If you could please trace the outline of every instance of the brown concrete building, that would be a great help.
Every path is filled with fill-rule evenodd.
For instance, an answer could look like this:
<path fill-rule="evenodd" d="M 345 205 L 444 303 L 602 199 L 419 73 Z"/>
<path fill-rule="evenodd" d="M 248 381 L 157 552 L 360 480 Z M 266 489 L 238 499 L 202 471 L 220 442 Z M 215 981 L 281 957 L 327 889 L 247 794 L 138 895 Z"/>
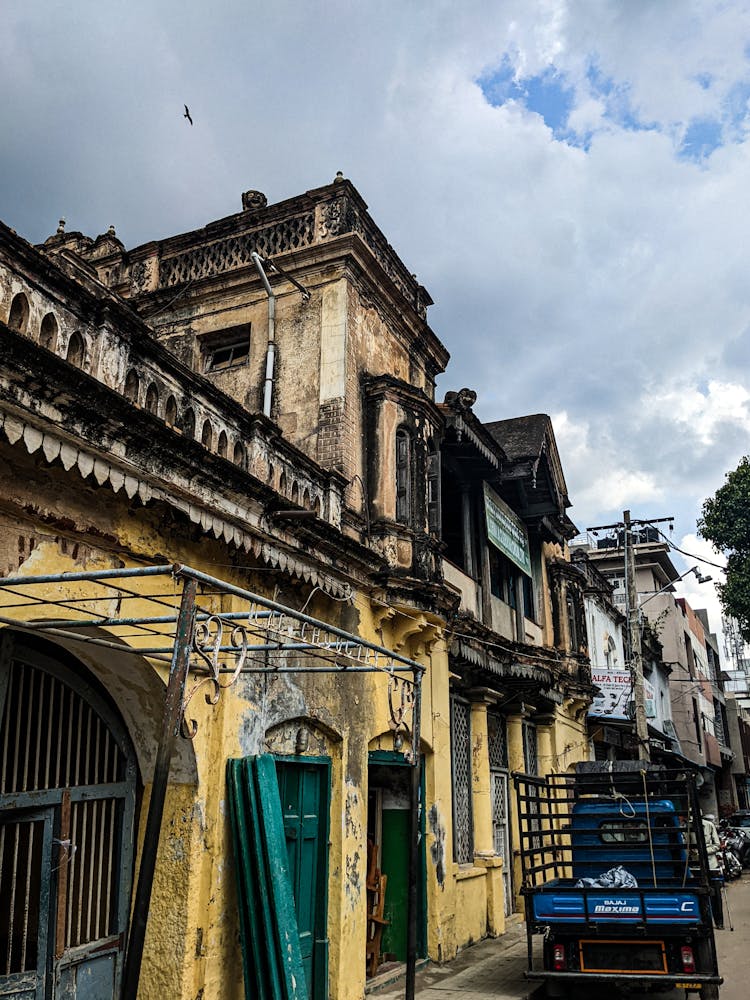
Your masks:
<path fill-rule="evenodd" d="M 245 933 L 246 977 L 269 975 L 278 949 L 248 943 L 252 885 L 232 846 L 231 831 L 264 832 L 258 851 L 277 858 L 296 915 L 302 975 L 310 997 L 358 1000 L 382 960 L 448 959 L 476 937 L 500 933 L 513 902 L 508 841 L 493 840 L 492 779 L 487 736 L 495 722 L 506 726 L 505 793 L 508 767 L 566 766 L 584 755 L 587 662 L 580 624 L 579 579 L 567 560 L 567 492 L 548 417 L 481 426 L 465 403 L 435 403 L 435 381 L 449 357 L 426 320 L 430 297 L 388 244 L 353 185 L 339 175 L 333 183 L 271 206 L 258 191 L 244 194 L 241 211 L 190 233 L 127 250 L 111 230 L 94 239 L 61 229 L 39 248 L 0 226 L 0 809 L 0 881 L 22 887 L 0 915 L 0 988 L 49 998 L 121 995 L 151 997 L 240 997 L 243 987 L 238 934 Z M 274 756 L 281 813 L 275 832 L 260 809 L 246 827 L 225 778 L 227 760 Z M 511 509 L 527 563 L 499 562 L 497 540 L 488 544 L 486 511 Z M 458 775 L 456 704 L 472 706 L 459 753 L 480 751 L 480 767 Z M 470 796 L 469 828 L 459 831 L 455 818 Z M 454 510 L 469 511 L 457 540 Z M 470 553 L 471 562 L 449 564 L 453 552 Z M 461 508 L 459 476 L 473 499 Z M 272 907 L 265 933 L 280 929 Z M 161 752 L 175 742 L 169 770 Z"/>

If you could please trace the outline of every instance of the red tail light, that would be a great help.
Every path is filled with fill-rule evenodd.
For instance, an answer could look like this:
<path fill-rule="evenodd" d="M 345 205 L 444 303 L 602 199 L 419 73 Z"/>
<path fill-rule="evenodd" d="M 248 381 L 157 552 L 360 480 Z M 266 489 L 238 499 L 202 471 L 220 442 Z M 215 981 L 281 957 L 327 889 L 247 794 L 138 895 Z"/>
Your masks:
<path fill-rule="evenodd" d="M 691 946 L 682 946 L 681 951 L 681 958 L 684 973 L 694 973 L 696 970 L 694 954 Z"/>
<path fill-rule="evenodd" d="M 555 944 L 553 947 L 553 971 L 564 971 L 566 968 L 565 949 L 562 944 Z"/>

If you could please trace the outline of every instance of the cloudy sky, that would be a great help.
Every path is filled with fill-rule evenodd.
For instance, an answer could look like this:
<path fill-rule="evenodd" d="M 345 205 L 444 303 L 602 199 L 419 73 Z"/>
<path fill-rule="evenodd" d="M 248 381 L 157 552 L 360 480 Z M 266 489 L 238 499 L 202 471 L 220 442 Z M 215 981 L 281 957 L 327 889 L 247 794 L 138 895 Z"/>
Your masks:
<path fill-rule="evenodd" d="M 185 231 L 240 209 L 240 191 L 258 187 L 274 202 L 328 182 L 339 169 L 355 183 L 395 248 L 433 294 L 430 322 L 453 355 L 439 390 L 470 386 L 478 392 L 477 413 L 486 421 L 541 411 L 552 414 L 578 526 L 613 521 L 628 506 L 636 517 L 675 515 L 675 541 L 687 550 L 715 558 L 694 533 L 701 504 L 750 448 L 750 261 L 747 254 L 750 187 L 750 3 L 730 0 L 362 0 L 214 0 L 210 5 L 170 0 L 4 0 L 0 89 L 0 217 L 34 243 L 51 234 L 63 214 L 69 227 L 97 236 L 112 223 L 127 246 Z M 685 591 L 696 606 L 709 603 L 708 587 Z M 183 102 L 191 106 L 194 128 L 181 117 Z M 694 563 L 676 555 L 680 571 Z"/>

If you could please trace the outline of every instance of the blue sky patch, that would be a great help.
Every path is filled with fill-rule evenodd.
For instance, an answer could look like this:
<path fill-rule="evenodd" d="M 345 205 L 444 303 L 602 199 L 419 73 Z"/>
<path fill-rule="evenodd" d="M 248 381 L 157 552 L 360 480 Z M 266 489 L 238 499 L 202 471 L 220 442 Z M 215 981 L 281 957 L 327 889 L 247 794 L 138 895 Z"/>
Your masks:
<path fill-rule="evenodd" d="M 551 67 L 534 76 L 518 79 L 507 55 L 498 69 L 486 74 L 477 81 L 486 99 L 492 106 L 499 107 L 512 100 L 541 116 L 556 138 L 588 150 L 593 137 L 592 133 L 576 134 L 567 125 L 576 97 L 575 89 L 564 75 Z M 603 103 L 605 118 L 621 127 L 633 131 L 649 131 L 657 128 L 656 123 L 642 121 L 632 107 L 628 83 L 619 83 L 603 72 L 594 57 L 589 64 L 586 75 L 591 95 Z"/>
<path fill-rule="evenodd" d="M 608 97 L 615 89 L 615 83 L 613 78 L 606 76 L 600 68 L 597 62 L 591 62 L 588 67 L 586 75 L 593 94 L 599 97 Z"/>
<path fill-rule="evenodd" d="M 694 119 L 689 125 L 679 151 L 680 157 L 698 162 L 705 160 L 717 148 L 722 145 L 723 130 L 721 122 L 715 119 Z"/>
<path fill-rule="evenodd" d="M 479 79 L 478 83 L 486 99 L 492 106 L 499 107 L 512 100 L 524 105 L 529 111 L 539 114 L 557 137 L 566 134 L 567 121 L 574 102 L 574 91 L 560 74 L 550 68 L 541 74 L 520 80 L 514 79 L 514 70 L 506 58 L 499 69 Z"/>
<path fill-rule="evenodd" d="M 727 95 L 725 102 L 725 112 L 727 121 L 732 129 L 739 129 L 742 133 L 746 130 L 750 113 L 750 82 L 742 81 L 733 85 Z"/>

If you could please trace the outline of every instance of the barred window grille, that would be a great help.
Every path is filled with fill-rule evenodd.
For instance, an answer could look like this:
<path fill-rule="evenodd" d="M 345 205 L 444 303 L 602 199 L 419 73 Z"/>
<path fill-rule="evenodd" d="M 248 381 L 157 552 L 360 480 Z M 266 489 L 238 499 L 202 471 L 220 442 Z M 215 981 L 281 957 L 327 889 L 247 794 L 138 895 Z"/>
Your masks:
<path fill-rule="evenodd" d="M 528 723 L 524 723 L 523 728 L 524 758 L 525 770 L 528 775 L 538 775 L 539 771 L 538 766 L 537 734 L 535 725 Z"/>
<path fill-rule="evenodd" d="M 460 864 L 471 863 L 473 858 L 472 818 L 471 811 L 471 757 L 470 734 L 470 706 L 457 698 L 451 698 L 452 769 L 453 805 L 454 860 Z"/>
<path fill-rule="evenodd" d="M 523 728 L 524 760 L 526 773 L 530 775 L 538 775 L 539 771 L 538 762 L 537 733 L 536 727 L 530 723 L 524 723 Z M 535 801 L 528 801 L 527 806 L 529 817 L 529 830 L 535 831 L 540 829 L 539 819 L 533 818 L 539 814 L 539 804 Z M 541 848 L 541 837 L 531 837 L 531 846 L 536 849 Z M 528 785 L 528 793 L 538 798 L 539 790 L 534 785 Z"/>
<path fill-rule="evenodd" d="M 505 717 L 495 712 L 488 712 L 487 718 L 488 734 L 488 745 L 489 767 L 494 770 L 508 770 L 507 732 Z"/>
<path fill-rule="evenodd" d="M 505 860 L 509 861 L 508 838 L 508 777 L 506 773 L 492 771 L 491 776 L 491 786 L 493 833 L 493 851 Z"/>

